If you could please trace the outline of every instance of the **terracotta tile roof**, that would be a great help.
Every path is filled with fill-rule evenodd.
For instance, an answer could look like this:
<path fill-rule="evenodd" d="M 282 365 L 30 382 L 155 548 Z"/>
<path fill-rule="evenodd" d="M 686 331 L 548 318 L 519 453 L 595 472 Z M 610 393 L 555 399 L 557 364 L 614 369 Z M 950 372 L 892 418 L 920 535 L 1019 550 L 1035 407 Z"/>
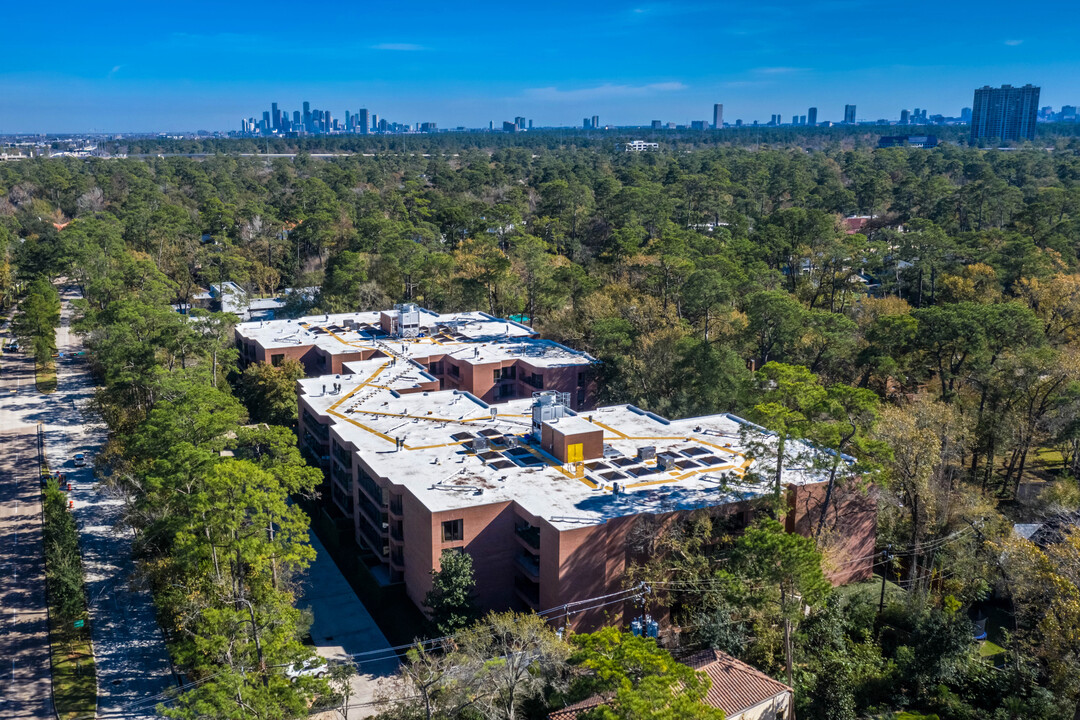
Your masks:
<path fill-rule="evenodd" d="M 872 218 L 861 216 L 842 218 L 843 225 L 847 234 L 855 234 L 862 230 Z"/>
<path fill-rule="evenodd" d="M 705 650 L 679 659 L 683 664 L 708 675 L 712 686 L 703 701 L 710 706 L 720 708 L 730 717 L 784 693 L 793 693 L 791 688 L 731 656 L 717 650 Z M 597 695 L 548 714 L 548 720 L 576 720 L 579 713 L 605 703 L 611 698 L 610 694 L 605 696 Z"/>
<path fill-rule="evenodd" d="M 553 712 L 548 715 L 548 720 L 575 720 L 580 713 L 606 703 L 611 696 L 609 693 L 608 695 L 596 695 Z"/>
<path fill-rule="evenodd" d="M 694 669 L 706 673 L 712 681 L 710 689 L 704 701 L 711 706 L 721 708 L 729 717 L 775 697 L 780 694 L 793 692 L 791 688 L 752 667 L 722 652 L 714 650 L 706 650 L 679 660 Z"/>

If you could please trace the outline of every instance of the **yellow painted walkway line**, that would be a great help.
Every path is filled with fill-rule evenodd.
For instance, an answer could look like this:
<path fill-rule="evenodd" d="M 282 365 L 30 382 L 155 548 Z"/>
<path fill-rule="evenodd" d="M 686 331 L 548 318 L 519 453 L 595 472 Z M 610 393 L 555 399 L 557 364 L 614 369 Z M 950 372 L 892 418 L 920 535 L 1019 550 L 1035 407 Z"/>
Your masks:
<path fill-rule="evenodd" d="M 365 425 L 334 411 L 329 411 L 332 415 L 352 424 L 377 436 L 389 442 L 396 444 L 397 440 L 375 429 Z"/>

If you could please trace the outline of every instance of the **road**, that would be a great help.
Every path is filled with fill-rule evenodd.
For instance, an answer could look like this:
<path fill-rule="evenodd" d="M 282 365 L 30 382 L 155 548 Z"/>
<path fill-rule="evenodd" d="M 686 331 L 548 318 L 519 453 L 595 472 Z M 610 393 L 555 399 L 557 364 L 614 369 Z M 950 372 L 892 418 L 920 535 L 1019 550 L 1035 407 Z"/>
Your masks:
<path fill-rule="evenodd" d="M 85 363 L 67 356 L 81 348 L 79 338 L 69 329 L 72 316 L 71 300 L 80 296 L 75 289 L 63 290 L 61 324 L 57 331 L 57 349 L 66 356 L 58 361 L 58 388 L 44 417 L 46 455 L 54 472 L 63 472 L 72 485 L 71 496 L 79 529 L 90 606 L 91 626 L 98 677 L 98 718 L 138 718 L 155 716 L 155 697 L 175 684 L 163 637 L 156 620 L 152 598 L 148 590 L 135 583 L 130 534 L 117 530 L 124 499 L 112 496 L 97 487 L 90 467 L 75 468 L 72 459 L 76 452 L 83 452 L 90 462 L 105 440 L 105 427 L 86 409 L 95 387 Z"/>
<path fill-rule="evenodd" d="M 91 627 L 98 678 L 98 718 L 153 718 L 157 696 L 175 684 L 161 631 L 157 625 L 150 592 L 134 583 L 130 536 L 116 529 L 124 501 L 97 488 L 90 467 L 75 468 L 71 459 L 77 451 L 85 453 L 90 462 L 104 441 L 105 429 L 87 408 L 95 388 L 85 363 L 69 356 L 79 348 L 79 340 L 69 329 L 72 316 L 71 301 L 79 296 L 74 289 L 63 290 L 61 324 L 57 332 L 57 349 L 66 356 L 57 360 L 58 388 L 54 394 L 41 395 L 34 386 L 32 361 L 22 355 L 4 355 L 0 378 L 9 388 L 16 385 L 18 392 L 0 391 L 0 431 L 22 428 L 32 437 L 38 422 L 42 423 L 46 457 L 53 472 L 63 472 L 72 485 L 70 494 L 79 531 L 90 607 Z M 38 503 L 37 489 L 29 488 L 29 497 Z M 0 529 L 0 538 L 9 536 L 5 529 Z"/>
<path fill-rule="evenodd" d="M 18 406 L 18 399 L 35 395 L 32 366 L 19 356 L 5 355 L 0 365 L 0 717 L 34 720 L 51 720 L 55 718 L 52 701 L 42 535 L 36 428 L 11 408 Z"/>

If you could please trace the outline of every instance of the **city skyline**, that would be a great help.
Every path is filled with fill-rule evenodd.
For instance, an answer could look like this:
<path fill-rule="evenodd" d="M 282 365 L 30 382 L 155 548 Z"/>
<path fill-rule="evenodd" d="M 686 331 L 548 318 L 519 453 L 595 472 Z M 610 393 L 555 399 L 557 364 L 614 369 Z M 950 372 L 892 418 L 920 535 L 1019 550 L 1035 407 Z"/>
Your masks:
<path fill-rule="evenodd" d="M 725 120 L 766 120 L 779 109 L 785 117 L 818 106 L 820 120 L 840 121 L 844 103 L 857 104 L 860 120 L 894 116 L 915 105 L 950 116 L 969 104 L 972 87 L 1033 83 L 1044 88 L 1042 104 L 1060 106 L 1080 100 L 1068 29 L 1080 22 L 1080 9 L 1058 8 L 1055 24 L 965 1 L 954 11 L 965 18 L 963 33 L 948 24 L 910 23 L 898 34 L 884 23 L 865 22 L 875 7 L 860 0 L 838 0 L 810 5 L 782 2 L 768 7 L 732 3 L 556 4 L 542 8 L 483 6 L 464 12 L 450 6 L 420 2 L 415 9 L 427 22 L 403 30 L 392 7 L 336 7 L 332 19 L 297 13 L 285 3 L 270 2 L 259 8 L 265 20 L 253 25 L 250 9 L 196 3 L 181 14 L 154 8 L 145 16 L 120 3 L 109 13 L 84 14 L 82 6 L 60 0 L 56 16 L 78 18 L 76 33 L 9 33 L 5 66 L 0 72 L 0 133 L 33 132 L 228 130 L 270 96 L 292 108 L 308 96 L 331 108 L 380 108 L 403 122 L 432 121 L 442 128 L 482 127 L 524 114 L 540 126 L 573 126 L 595 113 L 611 125 L 646 125 L 658 116 L 681 123 L 711 119 L 710 106 L 723 102 Z M 326 28 L 350 28 L 341 38 Z"/>

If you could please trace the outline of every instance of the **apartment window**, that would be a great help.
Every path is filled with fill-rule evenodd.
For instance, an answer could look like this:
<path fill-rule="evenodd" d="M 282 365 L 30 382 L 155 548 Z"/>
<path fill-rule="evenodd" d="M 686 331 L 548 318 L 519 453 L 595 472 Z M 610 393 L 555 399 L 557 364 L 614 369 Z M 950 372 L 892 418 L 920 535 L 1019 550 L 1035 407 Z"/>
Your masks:
<path fill-rule="evenodd" d="M 454 377 L 460 377 L 460 368 L 455 365 L 451 364 L 448 366 L 449 370 L 449 374 Z"/>
<path fill-rule="evenodd" d="M 285 358 L 284 354 L 275 354 L 271 356 L 271 364 L 274 366 L 280 366 Z"/>
<path fill-rule="evenodd" d="M 577 407 L 580 408 L 584 405 L 585 401 L 585 391 L 582 387 L 577 390 Z"/>
<path fill-rule="evenodd" d="M 516 379 L 516 367 L 514 366 L 493 370 L 493 378 L 495 382 L 502 380 L 511 380 Z"/>
<path fill-rule="evenodd" d="M 514 386 L 511 384 L 504 384 L 499 387 L 498 396 L 501 398 L 511 397 L 514 393 Z"/>
<path fill-rule="evenodd" d="M 526 382 L 533 387 L 539 389 L 543 389 L 543 378 L 542 374 L 533 372 L 531 376 L 525 379 Z"/>
<path fill-rule="evenodd" d="M 463 520 L 461 519 L 442 521 L 442 542 L 448 542 L 463 541 L 464 537 L 463 530 Z"/>
<path fill-rule="evenodd" d="M 577 384 L 579 387 L 585 385 L 585 372 L 578 372 Z"/>
<path fill-rule="evenodd" d="M 428 369 L 429 373 L 433 375 L 437 375 L 442 374 L 443 371 L 441 362 L 433 362 L 429 364 Z"/>

